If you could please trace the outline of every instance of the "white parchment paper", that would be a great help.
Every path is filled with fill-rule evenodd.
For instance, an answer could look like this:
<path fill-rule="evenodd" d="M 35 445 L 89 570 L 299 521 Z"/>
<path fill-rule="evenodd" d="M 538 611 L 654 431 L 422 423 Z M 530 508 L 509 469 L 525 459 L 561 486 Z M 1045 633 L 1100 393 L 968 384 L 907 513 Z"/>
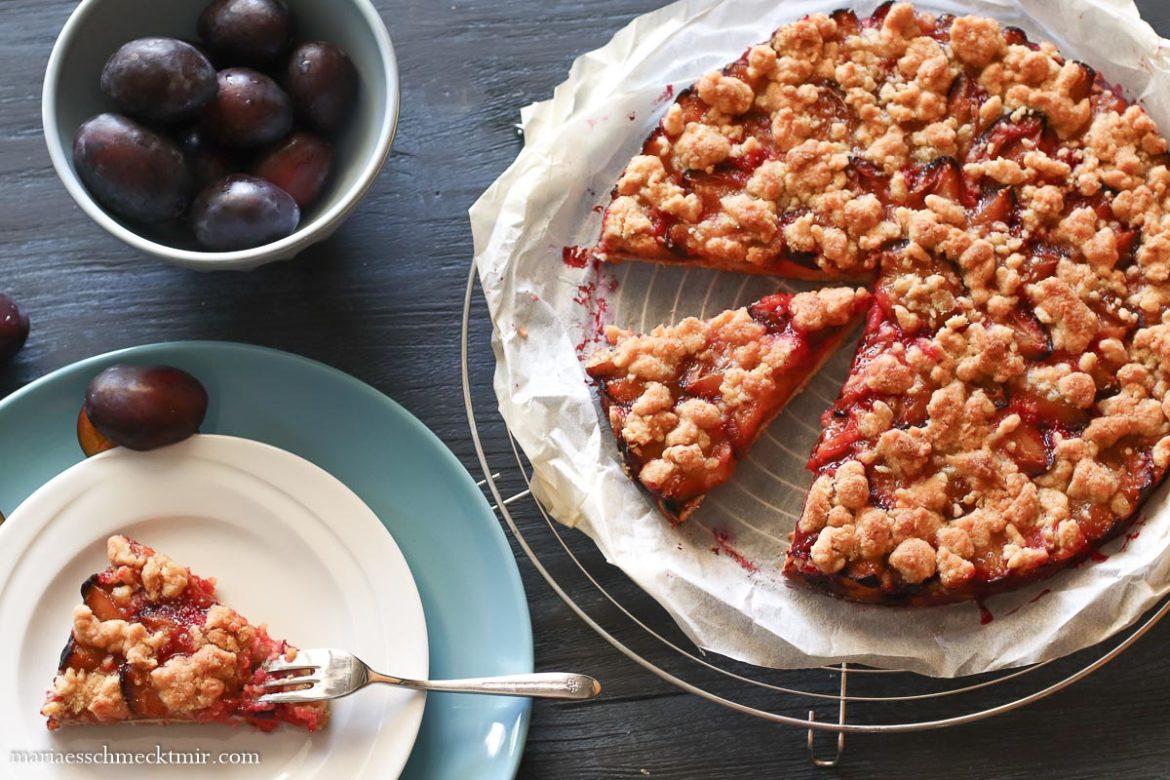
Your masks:
<path fill-rule="evenodd" d="M 610 188 L 677 92 L 706 71 L 737 58 L 748 45 L 767 39 L 773 28 L 814 11 L 832 11 L 846 0 L 684 0 L 634 20 L 604 47 L 579 57 L 552 99 L 522 110 L 526 149 L 471 209 L 477 266 L 495 327 L 493 344 L 498 362 L 494 383 L 501 413 L 535 468 L 534 493 L 559 521 L 587 533 L 605 555 L 661 603 L 699 647 L 757 665 L 790 669 L 844 660 L 950 677 L 1037 662 L 1091 646 L 1133 622 L 1170 588 L 1170 515 L 1163 490 L 1154 495 L 1129 537 L 1110 543 L 1099 559 L 1015 593 L 994 597 L 986 605 L 995 619 L 985 624 L 975 603 L 923 609 L 885 608 L 848 603 L 786 583 L 779 571 L 810 478 L 803 464 L 818 432 L 817 419 L 835 396 L 852 354 L 846 347 L 770 427 L 730 482 L 713 492 L 693 519 L 673 529 L 622 471 L 616 447 L 578 358 L 595 344 L 599 324 L 612 323 L 641 330 L 692 315 L 707 316 L 792 285 L 775 280 L 645 264 L 576 268 L 562 261 L 562 247 L 595 243 Z M 1141 20 L 1131 0 L 937 0 L 917 4 L 931 10 L 985 14 L 1057 43 L 1068 56 L 1084 60 L 1142 102 L 1164 130 L 1170 130 L 1170 46 Z M 854 4 L 859 16 L 872 12 L 876 1 Z"/>

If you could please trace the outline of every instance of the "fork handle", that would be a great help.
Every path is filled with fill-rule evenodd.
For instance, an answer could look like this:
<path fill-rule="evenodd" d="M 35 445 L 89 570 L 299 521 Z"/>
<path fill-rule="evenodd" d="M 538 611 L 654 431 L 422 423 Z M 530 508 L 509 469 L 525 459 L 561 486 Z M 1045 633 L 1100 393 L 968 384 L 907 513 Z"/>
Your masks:
<path fill-rule="evenodd" d="M 370 670 L 369 681 L 426 691 L 487 694 L 524 697 L 581 700 L 593 698 L 600 693 L 601 685 L 596 679 L 586 675 L 567 673 L 544 673 L 450 680 L 424 681 L 398 678 L 380 674 Z"/>

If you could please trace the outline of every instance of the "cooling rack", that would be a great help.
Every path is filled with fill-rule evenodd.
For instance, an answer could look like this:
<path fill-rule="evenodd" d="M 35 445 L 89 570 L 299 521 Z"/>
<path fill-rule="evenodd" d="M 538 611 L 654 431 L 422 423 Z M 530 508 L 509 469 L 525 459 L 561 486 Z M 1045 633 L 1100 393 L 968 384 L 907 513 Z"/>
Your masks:
<path fill-rule="evenodd" d="M 1170 610 L 1170 597 L 1161 601 L 1132 626 L 1097 645 L 1067 657 L 1019 668 L 953 679 L 940 679 L 907 672 L 843 664 L 800 670 L 764 669 L 700 650 L 682 633 L 668 614 L 615 567 L 607 563 L 587 536 L 557 523 L 530 491 L 531 468 L 498 412 L 490 378 L 473 378 L 469 358 L 473 350 L 490 351 L 490 322 L 473 265 L 466 287 L 461 333 L 462 381 L 467 418 L 485 489 L 495 510 L 540 575 L 581 620 L 627 658 L 670 684 L 713 703 L 750 716 L 806 730 L 810 760 L 817 766 L 832 767 L 842 759 L 847 734 L 885 734 L 930 730 L 970 723 L 1019 709 L 1066 688 L 1113 661 L 1153 628 Z"/>

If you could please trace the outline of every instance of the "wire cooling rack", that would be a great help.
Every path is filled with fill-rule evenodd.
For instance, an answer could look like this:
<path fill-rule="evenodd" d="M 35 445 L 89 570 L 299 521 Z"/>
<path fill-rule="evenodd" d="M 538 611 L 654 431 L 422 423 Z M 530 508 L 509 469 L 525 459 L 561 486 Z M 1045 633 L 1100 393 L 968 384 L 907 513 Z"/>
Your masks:
<path fill-rule="evenodd" d="M 491 351 L 487 327 L 472 334 L 472 321 L 487 320 L 486 304 L 477 293 L 477 275 L 473 265 L 467 282 L 461 330 L 462 381 L 468 424 L 492 506 L 539 573 L 572 611 L 618 651 L 653 674 L 685 691 L 744 714 L 807 730 L 809 757 L 816 766 L 834 767 L 842 758 L 848 733 L 883 734 L 928 730 L 970 723 L 1015 710 L 1051 695 L 1092 674 L 1127 650 L 1170 611 L 1168 596 L 1131 627 L 1096 646 L 1063 658 L 1019 668 L 954 679 L 938 679 L 912 673 L 842 664 L 807 670 L 777 670 L 760 668 L 699 650 L 683 635 L 669 615 L 614 566 L 609 566 L 586 535 L 559 525 L 530 493 L 531 468 L 499 415 L 490 380 L 473 385 L 469 360 L 472 349 Z M 483 443 L 490 436 L 506 442 L 489 455 Z M 816 742 L 819 733 L 827 733 L 824 747 Z"/>

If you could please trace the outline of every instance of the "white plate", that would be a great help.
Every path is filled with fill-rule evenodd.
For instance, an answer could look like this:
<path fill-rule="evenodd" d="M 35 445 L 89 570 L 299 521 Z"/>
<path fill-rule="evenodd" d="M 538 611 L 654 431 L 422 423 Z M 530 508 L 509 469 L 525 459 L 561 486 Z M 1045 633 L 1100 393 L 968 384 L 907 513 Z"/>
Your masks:
<path fill-rule="evenodd" d="M 309 462 L 275 447 L 228 436 L 197 436 L 177 445 L 145 454 L 116 449 L 71 467 L 30 496 L 0 529 L 0 777 L 108 778 L 157 776 L 158 765 L 36 765 L 16 762 L 12 751 L 56 751 L 55 760 L 64 762 L 66 753 L 140 753 L 144 762 L 157 751 L 204 751 L 206 764 L 164 768 L 164 773 L 223 778 L 318 778 L 397 777 L 407 761 L 421 722 L 425 700 L 422 694 L 382 687 L 334 702 L 331 723 L 315 735 L 286 726 L 268 735 L 248 728 L 217 726 L 100 726 L 48 731 L 39 712 L 69 631 L 71 610 L 79 600 L 79 586 L 89 575 L 106 567 L 105 539 L 120 532 L 162 551 L 202 576 L 216 578 L 219 599 L 256 623 L 268 623 L 272 635 L 304 648 L 333 646 L 348 649 L 382 671 L 425 679 L 429 667 L 424 613 L 412 575 L 398 547 L 370 509 L 342 483 Z M 223 753 L 258 754 L 259 763 L 234 766 Z"/>

